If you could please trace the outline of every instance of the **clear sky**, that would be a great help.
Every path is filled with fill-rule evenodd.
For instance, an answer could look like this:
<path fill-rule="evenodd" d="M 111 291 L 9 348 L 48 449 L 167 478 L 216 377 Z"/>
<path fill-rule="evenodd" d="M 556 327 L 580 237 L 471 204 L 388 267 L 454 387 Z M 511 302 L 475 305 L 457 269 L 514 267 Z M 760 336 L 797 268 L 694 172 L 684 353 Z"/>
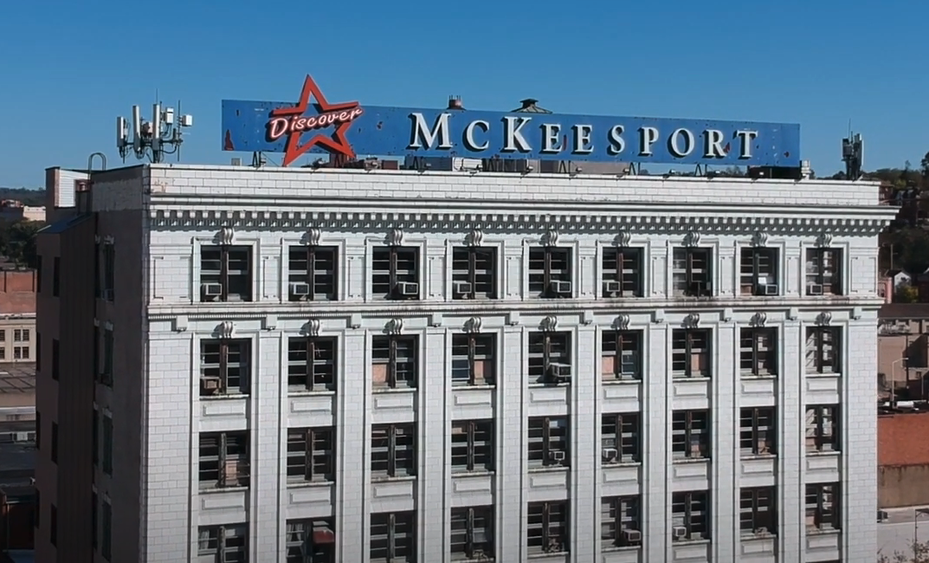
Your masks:
<path fill-rule="evenodd" d="M 221 98 L 296 101 L 305 74 L 312 73 L 330 100 L 413 107 L 444 107 L 449 94 L 461 95 L 466 109 L 512 110 L 523 97 L 536 97 L 542 107 L 563 113 L 800 122 L 803 156 L 821 176 L 841 169 L 840 144 L 849 124 L 865 136 L 865 169 L 903 165 L 909 159 L 915 168 L 929 148 L 929 128 L 926 23 L 929 19 L 929 3 L 922 0 L 805 0 L 696 2 L 692 0 L 589 0 L 585 2 L 441 1 L 257 2 L 253 0 L 132 2 L 124 0 L 6 0 L 0 13 L 0 186 L 41 186 L 46 166 L 85 167 L 90 152 L 105 151 L 111 168 L 121 164 L 115 148 L 115 116 L 129 115 L 132 103 L 150 108 L 157 89 L 163 102 L 182 100 L 183 110 L 196 118 L 183 149 L 183 163 L 228 163 L 233 153 L 221 153 L 220 104 Z"/>

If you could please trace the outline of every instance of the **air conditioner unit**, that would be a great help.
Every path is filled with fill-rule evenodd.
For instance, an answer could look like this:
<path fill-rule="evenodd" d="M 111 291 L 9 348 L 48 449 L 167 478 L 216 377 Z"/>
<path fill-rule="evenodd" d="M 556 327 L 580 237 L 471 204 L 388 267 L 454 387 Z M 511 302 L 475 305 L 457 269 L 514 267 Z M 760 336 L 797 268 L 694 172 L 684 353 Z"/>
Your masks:
<path fill-rule="evenodd" d="M 807 291 L 808 295 L 823 295 L 823 284 L 809 284 L 807 287 Z"/>
<path fill-rule="evenodd" d="M 617 461 L 618 457 L 618 450 L 615 448 L 604 448 L 602 451 L 602 458 L 604 462 L 613 462 Z"/>
<path fill-rule="evenodd" d="M 549 363 L 548 368 L 549 375 L 553 378 L 562 380 L 570 378 L 571 374 L 571 366 L 566 364 L 556 363 Z"/>
<path fill-rule="evenodd" d="M 29 442 L 35 440 L 35 432 L 14 432 L 14 442 Z"/>
<path fill-rule="evenodd" d="M 609 294 L 614 294 L 621 293 L 622 289 L 622 284 L 618 281 L 605 281 L 604 284 L 604 293 Z"/>
<path fill-rule="evenodd" d="M 760 536 L 762 536 L 760 537 L 766 536 L 769 534 L 768 529 L 765 527 L 759 527 L 754 530 L 755 537 Z"/>
<path fill-rule="evenodd" d="M 221 381 L 219 377 L 211 376 L 205 376 L 201 378 L 201 389 L 206 392 L 211 393 L 215 393 L 220 389 L 221 385 Z"/>
<path fill-rule="evenodd" d="M 454 282 L 454 294 L 457 296 L 468 296 L 472 293 L 473 287 L 470 282 Z"/>
<path fill-rule="evenodd" d="M 398 293 L 402 296 L 419 296 L 419 287 L 418 283 L 412 282 L 399 282 L 397 285 L 397 289 Z"/>
<path fill-rule="evenodd" d="M 779 289 L 778 285 L 774 284 L 768 284 L 763 286 L 763 295 L 770 296 L 775 296 L 779 294 Z"/>
<path fill-rule="evenodd" d="M 889 518 L 889 514 L 887 511 L 883 510 L 878 510 L 878 522 L 880 523 Z"/>
<path fill-rule="evenodd" d="M 570 295 L 572 291 L 572 283 L 568 281 L 557 280 L 550 282 L 550 288 L 553 293 L 560 295 Z"/>
<path fill-rule="evenodd" d="M 674 526 L 672 529 L 672 536 L 674 540 L 686 539 L 687 535 L 687 528 L 682 526 Z"/>
<path fill-rule="evenodd" d="M 550 458 L 555 461 L 564 461 L 566 458 L 566 453 L 563 451 L 554 451 L 550 452 Z"/>
<path fill-rule="evenodd" d="M 625 543 L 630 544 L 637 544 L 641 542 L 642 536 L 641 531 L 633 529 L 624 529 L 622 532 Z"/>
<path fill-rule="evenodd" d="M 213 297 L 217 296 L 221 296 L 223 288 L 222 284 L 216 283 L 201 283 L 202 290 L 205 296 L 209 296 Z"/>
<path fill-rule="evenodd" d="M 308 296 L 310 293 L 310 285 L 307 283 L 291 283 L 290 288 L 291 294 L 295 296 Z"/>

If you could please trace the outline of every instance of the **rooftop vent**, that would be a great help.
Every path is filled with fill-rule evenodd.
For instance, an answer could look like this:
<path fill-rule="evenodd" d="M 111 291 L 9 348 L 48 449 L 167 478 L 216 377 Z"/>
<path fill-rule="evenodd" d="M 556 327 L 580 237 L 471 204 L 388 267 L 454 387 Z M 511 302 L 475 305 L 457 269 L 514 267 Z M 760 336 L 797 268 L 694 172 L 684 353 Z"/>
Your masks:
<path fill-rule="evenodd" d="M 520 101 L 521 107 L 511 111 L 513 112 L 528 113 L 534 113 L 551 114 L 552 112 L 537 106 L 538 100 L 532 98 L 528 98 Z"/>
<path fill-rule="evenodd" d="M 448 109 L 453 110 L 464 110 L 461 97 L 452 95 L 454 96 L 449 96 L 448 105 Z"/>

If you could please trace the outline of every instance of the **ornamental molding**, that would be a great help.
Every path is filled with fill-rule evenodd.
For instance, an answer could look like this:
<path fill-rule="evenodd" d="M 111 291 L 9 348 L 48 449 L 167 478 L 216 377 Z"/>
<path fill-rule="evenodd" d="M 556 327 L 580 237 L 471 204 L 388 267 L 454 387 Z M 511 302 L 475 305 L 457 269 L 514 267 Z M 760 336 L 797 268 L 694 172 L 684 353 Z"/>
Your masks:
<path fill-rule="evenodd" d="M 558 322 L 557 317 L 553 316 L 548 316 L 543 318 L 539 325 L 540 329 L 544 332 L 553 332 L 557 330 Z"/>
<path fill-rule="evenodd" d="M 812 237 L 824 243 L 822 235 L 828 231 L 830 243 L 833 236 L 875 236 L 889 224 L 892 218 L 888 214 L 851 209 L 813 212 L 786 209 L 778 212 L 756 209 L 707 211 L 701 214 L 695 213 L 692 207 L 660 212 L 653 210 L 609 212 L 602 210 L 554 213 L 425 213 L 333 211 L 255 211 L 224 209 L 192 209 L 178 205 L 177 207 L 160 206 L 150 211 L 152 226 L 173 229 L 217 229 L 217 242 L 234 239 L 236 229 L 246 230 L 261 229 L 305 232 L 308 238 L 310 229 L 338 231 L 388 231 L 387 240 L 402 240 L 404 231 L 448 232 L 466 234 L 479 229 L 484 235 L 489 231 L 504 233 L 535 233 L 556 244 L 558 235 L 587 233 L 601 235 L 612 235 L 617 242 L 623 243 L 626 236 L 658 234 L 685 236 L 692 234 L 729 234 L 753 237 L 759 232 Z"/>
<path fill-rule="evenodd" d="M 767 319 L 767 314 L 764 312 L 757 312 L 750 318 L 750 326 L 759 328 L 764 327 Z"/>
<path fill-rule="evenodd" d="M 631 320 L 630 315 L 624 313 L 620 313 L 614 320 L 612 326 L 615 330 L 624 331 L 629 329 L 630 324 Z"/>
<path fill-rule="evenodd" d="M 466 333 L 477 333 L 481 331 L 482 322 L 479 317 L 473 317 L 464 322 L 463 329 Z"/>
<path fill-rule="evenodd" d="M 309 319 L 302 328 L 302 333 L 306 336 L 315 337 L 319 335 L 321 327 L 321 321 L 318 319 Z"/>
<path fill-rule="evenodd" d="M 555 228 L 549 227 L 543 234 L 541 238 L 541 243 L 545 246 L 553 246 L 557 245 L 559 237 L 559 231 Z"/>
<path fill-rule="evenodd" d="M 403 230 L 398 227 L 394 227 L 388 231 L 385 241 L 386 245 L 391 246 L 401 246 L 403 242 L 404 234 Z"/>
<path fill-rule="evenodd" d="M 767 232 L 763 230 L 758 230 L 753 234 L 752 239 L 752 247 L 766 247 L 769 236 Z"/>
<path fill-rule="evenodd" d="M 698 327 L 700 322 L 700 313 L 690 313 L 683 319 L 682 326 L 689 329 L 694 329 Z"/>
<path fill-rule="evenodd" d="M 832 312 L 825 311 L 816 316 L 815 324 L 819 326 L 830 326 L 832 319 Z"/>
<path fill-rule="evenodd" d="M 314 227 L 310 227 L 305 231 L 302 241 L 304 245 L 311 246 L 320 246 L 322 232 L 320 228 Z"/>
<path fill-rule="evenodd" d="M 632 236 L 630 232 L 626 230 L 622 230 L 615 235 L 613 242 L 614 246 L 622 248 L 628 247 L 631 243 Z"/>
<path fill-rule="evenodd" d="M 231 321 L 227 320 L 218 324 L 215 328 L 213 333 L 215 337 L 223 339 L 229 339 L 233 337 L 235 332 L 235 323 Z"/>
<path fill-rule="evenodd" d="M 230 226 L 223 226 L 216 235 L 215 240 L 216 244 L 224 245 L 228 246 L 233 244 L 235 239 L 235 233 L 234 229 Z"/>
<path fill-rule="evenodd" d="M 403 320 L 398 318 L 388 320 L 385 325 L 384 332 L 389 335 L 398 335 L 402 332 L 403 326 Z"/>
<path fill-rule="evenodd" d="M 478 247 L 482 245 L 483 239 L 483 231 L 479 228 L 475 227 L 466 235 L 465 240 L 465 244 L 470 247 Z"/>
<path fill-rule="evenodd" d="M 683 240 L 684 247 L 697 247 L 700 243 L 701 233 L 691 230 L 686 233 Z"/>

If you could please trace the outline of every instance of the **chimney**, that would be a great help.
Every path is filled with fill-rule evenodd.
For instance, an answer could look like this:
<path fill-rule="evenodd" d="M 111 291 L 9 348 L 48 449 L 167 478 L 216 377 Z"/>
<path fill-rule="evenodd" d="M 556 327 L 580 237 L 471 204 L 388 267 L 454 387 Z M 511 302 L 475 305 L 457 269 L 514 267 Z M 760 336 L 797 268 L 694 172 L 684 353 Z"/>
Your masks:
<path fill-rule="evenodd" d="M 520 101 L 521 107 L 513 110 L 511 112 L 528 113 L 538 113 L 551 114 L 552 112 L 537 106 L 538 100 L 531 98 L 527 98 Z"/>
<path fill-rule="evenodd" d="M 461 97 L 453 95 L 449 97 L 447 109 L 451 110 L 464 110 L 462 103 Z"/>

